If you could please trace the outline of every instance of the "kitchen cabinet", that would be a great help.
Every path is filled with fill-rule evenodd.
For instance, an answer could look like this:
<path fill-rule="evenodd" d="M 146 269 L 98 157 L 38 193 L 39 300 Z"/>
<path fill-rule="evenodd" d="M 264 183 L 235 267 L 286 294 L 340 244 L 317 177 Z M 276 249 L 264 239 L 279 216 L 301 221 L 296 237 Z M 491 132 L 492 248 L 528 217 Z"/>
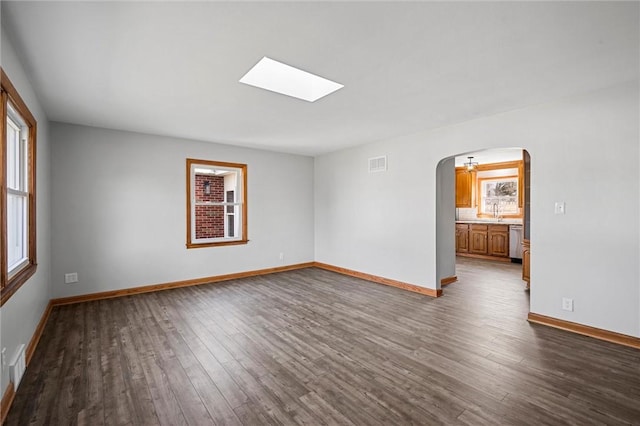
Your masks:
<path fill-rule="evenodd" d="M 509 259 L 509 225 L 503 224 L 481 224 L 473 223 L 469 224 L 463 223 L 456 223 L 456 253 L 463 256 L 476 257 L 508 261 Z"/>
<path fill-rule="evenodd" d="M 456 224 L 456 253 L 469 253 L 469 224 Z"/>
<path fill-rule="evenodd" d="M 525 178 L 524 165 L 524 161 L 520 161 L 518 165 L 518 207 L 522 209 L 525 203 L 525 183 L 524 185 Z"/>
<path fill-rule="evenodd" d="M 487 243 L 488 239 L 488 225 L 471 224 L 469 233 L 470 247 L 469 252 L 475 254 L 488 255 L 488 247 Z"/>
<path fill-rule="evenodd" d="M 488 225 L 488 255 L 500 257 L 509 257 L 509 225 Z"/>
<path fill-rule="evenodd" d="M 456 208 L 473 208 L 473 191 L 472 191 L 475 172 L 468 172 L 466 168 L 456 168 L 455 173 L 456 195 Z"/>
<path fill-rule="evenodd" d="M 524 239 L 522 244 L 523 246 L 523 261 L 522 278 L 526 283 L 526 289 L 530 289 L 530 242 L 528 239 Z"/>

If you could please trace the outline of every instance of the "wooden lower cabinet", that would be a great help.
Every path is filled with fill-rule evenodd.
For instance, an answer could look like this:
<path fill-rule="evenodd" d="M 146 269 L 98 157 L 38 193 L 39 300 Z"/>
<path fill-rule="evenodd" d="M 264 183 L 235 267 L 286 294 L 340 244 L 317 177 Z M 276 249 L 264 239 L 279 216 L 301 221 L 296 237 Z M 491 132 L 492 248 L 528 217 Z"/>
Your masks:
<path fill-rule="evenodd" d="M 470 227 L 469 237 L 470 239 L 470 248 L 469 253 L 477 254 L 488 255 L 488 248 L 487 244 L 488 236 L 488 225 L 481 225 L 471 224 Z"/>
<path fill-rule="evenodd" d="M 469 253 L 469 224 L 456 224 L 456 253 Z"/>
<path fill-rule="evenodd" d="M 463 255 L 476 255 L 479 257 L 491 257 L 505 259 L 509 259 L 509 225 L 493 224 L 466 224 L 456 223 L 456 253 Z"/>
<path fill-rule="evenodd" d="M 523 250 L 522 257 L 523 265 L 522 274 L 522 278 L 526 283 L 526 288 L 529 289 L 530 287 L 530 241 L 526 239 L 522 242 Z"/>
<path fill-rule="evenodd" d="M 490 256 L 505 257 L 509 257 L 509 225 L 489 225 L 488 234 L 488 253 Z"/>

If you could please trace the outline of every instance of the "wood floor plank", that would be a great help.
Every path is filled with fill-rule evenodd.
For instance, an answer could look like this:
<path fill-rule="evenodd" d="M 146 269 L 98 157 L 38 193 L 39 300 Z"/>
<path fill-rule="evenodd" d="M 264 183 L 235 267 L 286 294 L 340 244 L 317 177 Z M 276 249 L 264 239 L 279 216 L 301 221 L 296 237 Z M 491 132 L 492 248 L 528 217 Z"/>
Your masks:
<path fill-rule="evenodd" d="M 117 334 L 118 330 L 109 309 L 106 306 L 106 304 L 102 304 L 99 314 L 100 323 L 105 325 L 105 332 L 101 334 L 100 342 L 101 350 L 101 367 L 103 379 L 103 395 L 109 395 L 104 400 L 104 413 L 105 423 L 110 424 L 133 424 L 133 418 L 132 401 L 128 396 L 123 377 L 123 373 L 120 363 L 120 354 L 118 351 L 118 338 Z"/>
<path fill-rule="evenodd" d="M 78 412 L 77 423 L 80 425 L 94 425 L 99 426 L 105 424 L 104 414 L 103 377 L 101 367 L 101 354 L 100 339 L 101 328 L 98 319 L 98 303 L 88 303 L 84 305 L 85 309 L 84 324 L 84 339 L 86 343 L 86 357 L 83 361 L 85 376 L 83 385 L 86 390 L 86 397 L 85 406 Z"/>
<path fill-rule="evenodd" d="M 233 359 L 232 357 L 217 340 L 202 324 L 196 317 L 191 317 L 191 325 L 194 335 L 189 341 L 189 346 L 207 374 L 215 384 L 229 405 L 232 409 L 244 404 L 248 401 L 247 395 L 240 388 L 223 367 L 221 363 Z"/>
<path fill-rule="evenodd" d="M 154 336 L 158 331 L 157 322 L 151 313 L 149 299 L 137 298 L 133 297 L 129 299 L 131 308 L 127 310 L 126 316 L 130 322 L 139 324 L 142 330 L 135 341 L 135 346 L 139 354 L 143 374 L 147 383 L 156 414 L 158 423 L 162 425 L 185 425 L 187 422 L 182 412 L 174 391 L 170 385 L 168 376 L 164 370 L 165 366 L 164 359 L 171 359 L 173 354 L 162 347 L 158 347 L 156 338 Z"/>
<path fill-rule="evenodd" d="M 251 410 L 260 417 L 270 419 L 269 422 L 275 422 L 275 424 L 294 424 L 293 420 L 287 412 L 285 407 L 267 391 L 263 385 L 246 369 L 238 362 L 229 361 L 224 364 L 225 368 L 243 390 L 249 396 L 251 404 Z"/>
<path fill-rule="evenodd" d="M 303 405 L 309 409 L 316 417 L 319 421 L 320 424 L 333 425 L 353 425 L 355 424 L 337 410 L 334 406 L 323 399 L 315 392 L 311 392 L 300 397 L 299 399 Z"/>
<path fill-rule="evenodd" d="M 115 311 L 114 319 L 119 330 L 118 348 L 120 355 L 120 363 L 122 368 L 127 391 L 131 396 L 134 414 L 134 423 L 138 424 L 146 422 L 153 424 L 157 424 L 159 420 L 147 380 L 145 376 L 143 363 L 148 360 L 151 349 L 147 347 L 141 348 L 138 337 L 145 332 L 138 321 L 133 321 L 127 317 L 126 312 L 132 306 L 131 299 L 125 299 L 122 305 L 123 311 Z"/>
<path fill-rule="evenodd" d="M 240 425 L 241 423 L 210 376 L 201 361 L 205 355 L 210 353 L 198 345 L 199 341 L 191 329 L 191 323 L 184 317 L 180 315 L 172 304 L 167 304 L 165 312 L 172 323 L 183 325 L 169 334 L 172 338 L 169 342 L 181 365 L 213 422 L 218 425 Z M 192 348 L 200 349 L 200 358 Z"/>
<path fill-rule="evenodd" d="M 171 321 L 167 312 L 166 302 L 161 292 L 154 295 L 156 304 L 148 304 L 152 317 L 147 321 L 154 321 L 156 326 L 150 335 L 153 346 L 163 348 L 162 354 L 158 361 L 166 380 L 162 387 L 170 386 L 187 424 L 213 424 L 213 421 L 191 380 L 189 372 L 184 365 L 185 359 L 191 355 L 187 348 L 183 345 L 177 330 L 176 324 Z"/>
<path fill-rule="evenodd" d="M 6 424 L 160 425 L 405 425 L 558 425 L 573 424 L 640 425 L 640 351 L 526 322 L 530 299 L 520 278 L 520 265 L 463 258 L 457 264 L 458 281 L 447 286 L 444 297 L 436 299 L 314 268 L 243 279 L 54 308 L 9 413 Z"/>

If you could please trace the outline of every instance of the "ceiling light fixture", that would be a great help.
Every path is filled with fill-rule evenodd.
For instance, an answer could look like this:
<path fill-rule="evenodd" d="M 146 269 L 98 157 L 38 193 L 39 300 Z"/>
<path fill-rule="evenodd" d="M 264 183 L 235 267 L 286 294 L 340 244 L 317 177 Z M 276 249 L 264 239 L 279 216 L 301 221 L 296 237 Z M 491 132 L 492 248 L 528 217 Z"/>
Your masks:
<path fill-rule="evenodd" d="M 474 157 L 472 156 L 468 156 L 470 157 L 466 157 L 470 160 L 468 162 L 464 163 L 464 167 L 466 168 L 468 172 L 475 170 L 478 165 L 478 162 L 474 162 L 472 161 Z"/>
<path fill-rule="evenodd" d="M 335 82 L 274 60 L 267 57 L 264 57 L 240 79 L 239 82 L 289 96 L 304 100 L 309 102 L 313 102 L 344 87 L 344 85 Z"/>

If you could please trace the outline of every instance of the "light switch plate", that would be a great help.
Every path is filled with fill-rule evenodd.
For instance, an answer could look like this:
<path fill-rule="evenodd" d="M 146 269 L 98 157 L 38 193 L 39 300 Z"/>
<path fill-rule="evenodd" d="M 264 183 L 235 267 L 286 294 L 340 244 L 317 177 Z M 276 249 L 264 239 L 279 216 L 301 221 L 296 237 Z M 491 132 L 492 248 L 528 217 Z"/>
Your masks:
<path fill-rule="evenodd" d="M 555 214 L 558 215 L 560 214 L 563 215 L 566 213 L 566 206 L 565 202 L 555 202 Z"/>

